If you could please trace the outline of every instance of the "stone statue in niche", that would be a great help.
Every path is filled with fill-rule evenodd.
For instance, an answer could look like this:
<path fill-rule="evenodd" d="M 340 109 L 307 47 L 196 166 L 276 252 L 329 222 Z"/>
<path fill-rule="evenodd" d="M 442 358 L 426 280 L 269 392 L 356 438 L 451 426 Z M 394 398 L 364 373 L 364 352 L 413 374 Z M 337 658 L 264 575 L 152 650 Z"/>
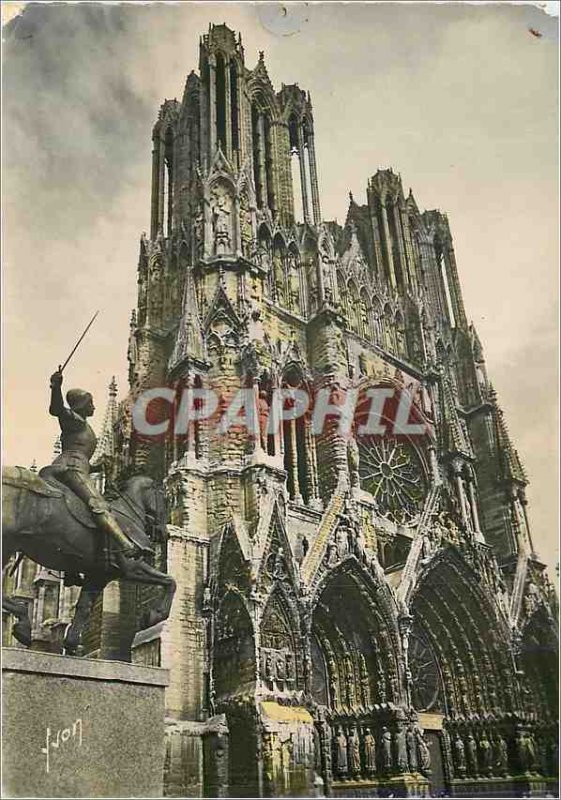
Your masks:
<path fill-rule="evenodd" d="M 525 770 L 533 773 L 536 769 L 537 763 L 535 742 L 533 736 L 528 732 L 523 735 L 523 748 L 524 756 L 523 761 Z"/>
<path fill-rule="evenodd" d="M 334 567 L 338 562 L 338 556 L 337 545 L 335 542 L 331 542 L 328 546 L 326 557 L 326 563 L 328 567 Z"/>
<path fill-rule="evenodd" d="M 407 755 L 410 771 L 414 772 L 418 769 L 417 749 L 415 733 L 412 725 L 409 725 L 405 734 Z"/>
<path fill-rule="evenodd" d="M 263 452 L 267 453 L 268 449 L 268 427 L 270 410 L 268 392 L 260 388 L 258 400 L 258 415 L 260 435 L 260 445 Z"/>
<path fill-rule="evenodd" d="M 479 743 L 479 747 L 481 759 L 481 764 L 483 772 L 486 776 L 491 776 L 492 772 L 492 755 L 491 744 L 485 732 L 483 730 Z"/>
<path fill-rule="evenodd" d="M 289 250 L 287 257 L 288 289 L 289 287 L 289 307 L 298 313 L 301 313 L 300 289 L 297 257 L 295 253 Z"/>
<path fill-rule="evenodd" d="M 239 200 L 240 226 L 241 249 L 244 257 L 250 259 L 253 247 L 253 233 L 251 213 L 249 206 L 249 201 L 245 192 L 241 193 Z"/>
<path fill-rule="evenodd" d="M 363 745 L 364 749 L 365 772 L 370 776 L 374 774 L 376 770 L 376 762 L 375 758 L 376 754 L 376 748 L 375 739 L 370 730 L 370 728 L 366 727 L 364 733 Z"/>
<path fill-rule="evenodd" d="M 384 771 L 389 772 L 392 768 L 392 735 L 388 728 L 384 726 L 382 730 L 381 742 L 382 746 L 382 763 Z"/>
<path fill-rule="evenodd" d="M 344 526 L 340 526 L 338 530 L 336 535 L 337 555 L 339 560 L 341 560 L 347 555 L 348 551 L 349 544 L 348 539 L 348 531 Z"/>
<path fill-rule="evenodd" d="M 278 654 L 276 660 L 276 678 L 280 681 L 284 681 L 286 676 L 285 658 L 285 654 Z"/>
<path fill-rule="evenodd" d="M 424 736 L 422 729 L 416 724 L 414 730 L 417 743 L 417 748 L 418 762 L 420 771 L 426 774 L 430 769 L 431 764 L 430 755 L 430 750 Z"/>
<path fill-rule="evenodd" d="M 203 256 L 204 234 L 204 216 L 200 205 L 197 209 L 194 217 L 193 226 L 194 252 L 195 258 L 199 258 Z"/>
<path fill-rule="evenodd" d="M 359 355 L 358 363 L 359 369 L 359 373 L 361 377 L 367 376 L 368 372 L 368 367 L 366 355 L 362 351 Z"/>
<path fill-rule="evenodd" d="M 336 769 L 339 775 L 345 775 L 348 770 L 347 739 L 342 728 L 338 726 L 335 741 L 335 761 Z"/>
<path fill-rule="evenodd" d="M 497 734 L 495 739 L 493 748 L 494 766 L 496 774 L 502 776 L 506 775 L 508 766 L 508 750 L 506 742 L 500 734 Z"/>
<path fill-rule="evenodd" d="M 459 776 L 462 777 L 466 774 L 466 764 L 465 747 L 462 739 L 459 733 L 456 733 L 456 736 L 454 740 L 454 757 L 456 770 Z"/>
<path fill-rule="evenodd" d="M 295 679 L 295 673 L 294 656 L 291 652 L 287 652 L 285 656 L 285 677 L 286 681 L 292 683 Z"/>
<path fill-rule="evenodd" d="M 347 450 L 347 456 L 349 472 L 349 477 L 351 485 L 354 489 L 360 487 L 359 466 L 359 449 L 354 436 L 351 436 L 348 441 Z"/>
<path fill-rule="evenodd" d="M 350 730 L 348 741 L 348 755 L 350 772 L 354 775 L 360 774 L 361 770 L 360 742 L 355 725 Z"/>
<path fill-rule="evenodd" d="M 400 728 L 396 734 L 395 739 L 397 762 L 397 767 L 400 772 L 407 772 L 408 767 L 406 732 L 404 728 Z"/>
<path fill-rule="evenodd" d="M 473 734 L 470 732 L 467 737 L 466 742 L 466 753 L 469 773 L 473 776 L 477 776 L 478 772 L 477 751 L 476 743 Z"/>
<path fill-rule="evenodd" d="M 213 191 L 212 200 L 212 218 L 214 241 L 214 249 L 215 255 L 221 255 L 230 251 L 232 242 L 231 235 L 231 199 L 224 187 L 219 186 Z"/>
<path fill-rule="evenodd" d="M 265 240 L 260 240 L 257 247 L 257 255 L 259 263 L 262 269 L 269 271 L 270 267 L 270 255 L 269 248 Z"/>
<path fill-rule="evenodd" d="M 265 656 L 264 663 L 264 676 L 267 681 L 273 681 L 275 676 L 273 662 L 272 654 L 268 651 Z"/>
<path fill-rule="evenodd" d="M 525 596 L 523 602 L 525 614 L 528 617 L 532 615 L 538 606 L 540 601 L 538 587 L 532 582 L 530 582 L 527 587 Z"/>

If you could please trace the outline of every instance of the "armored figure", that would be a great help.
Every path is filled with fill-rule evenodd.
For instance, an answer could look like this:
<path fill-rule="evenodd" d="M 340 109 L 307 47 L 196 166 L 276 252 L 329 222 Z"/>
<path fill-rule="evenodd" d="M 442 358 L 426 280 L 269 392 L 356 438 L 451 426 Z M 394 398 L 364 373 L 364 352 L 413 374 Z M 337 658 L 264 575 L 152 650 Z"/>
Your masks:
<path fill-rule="evenodd" d="M 376 748 L 375 743 L 375 739 L 368 727 L 365 730 L 363 742 L 364 748 L 365 766 L 366 772 L 370 775 L 374 774 L 376 770 L 375 752 Z"/>
<path fill-rule="evenodd" d="M 64 403 L 61 387 L 63 379 L 62 373 L 58 370 L 50 378 L 51 394 L 49 413 L 58 418 L 61 431 L 62 451 L 49 467 L 41 471 L 45 477 L 52 476 L 66 485 L 81 499 L 85 502 L 92 513 L 100 531 L 107 534 L 115 545 L 115 557 L 120 565 L 126 557 L 130 557 L 135 551 L 133 544 L 121 529 L 114 517 L 110 514 L 108 504 L 90 479 L 90 460 L 96 448 L 97 438 L 87 420 L 95 411 L 92 395 L 80 389 L 70 389 L 66 396 L 68 407 Z"/>

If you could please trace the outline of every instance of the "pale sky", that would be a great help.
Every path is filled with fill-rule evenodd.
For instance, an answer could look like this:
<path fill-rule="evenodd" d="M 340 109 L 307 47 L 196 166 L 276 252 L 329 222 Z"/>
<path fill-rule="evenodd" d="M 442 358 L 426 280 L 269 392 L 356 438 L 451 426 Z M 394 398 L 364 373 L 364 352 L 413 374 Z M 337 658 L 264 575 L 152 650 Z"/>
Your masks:
<path fill-rule="evenodd" d="M 261 49 L 273 84 L 297 83 L 312 96 L 323 218 L 344 220 L 350 191 L 364 203 L 367 178 L 382 166 L 401 173 L 406 193 L 411 185 L 420 208 L 438 208 L 449 214 L 468 317 L 474 321 L 486 351 L 488 369 L 531 482 L 529 492 L 534 540 L 547 563 L 557 564 L 558 320 L 558 45 L 557 20 L 530 5 L 423 4 L 347 4 L 287 5 L 289 16 L 280 20 L 276 6 L 265 4 L 28 4 L 3 29 L 4 375 L 4 462 L 41 465 L 50 461 L 58 423 L 47 414 L 49 374 L 64 360 L 89 318 L 99 308 L 100 316 L 65 373 L 65 389 L 77 386 L 93 391 L 98 406 L 94 424 L 101 427 L 109 379 L 116 374 L 122 398 L 126 390 L 126 352 L 130 312 L 136 302 L 136 270 L 139 236 L 149 225 L 152 126 L 163 98 L 181 98 L 187 73 L 198 66 L 198 40 L 211 23 L 226 23 L 242 34 L 248 67 L 254 67 Z M 23 4 L 3 4 L 3 16 Z"/>

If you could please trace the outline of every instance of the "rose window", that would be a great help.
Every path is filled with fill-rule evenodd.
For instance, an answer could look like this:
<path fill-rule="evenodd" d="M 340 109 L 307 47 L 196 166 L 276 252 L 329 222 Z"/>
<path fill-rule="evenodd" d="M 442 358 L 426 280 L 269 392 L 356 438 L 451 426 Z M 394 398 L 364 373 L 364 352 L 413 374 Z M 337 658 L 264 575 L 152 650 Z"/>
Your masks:
<path fill-rule="evenodd" d="M 427 711 L 440 709 L 440 678 L 438 668 L 432 652 L 423 639 L 412 633 L 409 638 L 409 666 L 412 684 L 411 690 L 412 696 L 412 702 L 417 711 Z"/>
<path fill-rule="evenodd" d="M 425 472 L 419 453 L 413 445 L 406 442 L 401 442 L 389 437 L 381 437 L 377 439 L 369 439 L 358 442 L 359 452 L 359 471 L 362 487 L 374 496 L 380 512 L 396 522 L 406 522 L 419 513 L 422 507 L 427 488 Z"/>

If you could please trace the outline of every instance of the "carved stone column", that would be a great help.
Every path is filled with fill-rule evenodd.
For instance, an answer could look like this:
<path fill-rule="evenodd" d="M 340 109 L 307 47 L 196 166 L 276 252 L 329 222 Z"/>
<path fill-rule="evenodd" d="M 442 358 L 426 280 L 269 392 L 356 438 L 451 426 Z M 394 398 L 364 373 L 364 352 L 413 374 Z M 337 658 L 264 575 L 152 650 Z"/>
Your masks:
<path fill-rule="evenodd" d="M 288 421 L 288 440 L 287 444 L 289 449 L 288 454 L 288 462 L 290 473 L 292 477 L 292 481 L 294 492 L 294 501 L 301 504 L 303 502 L 301 494 L 301 490 L 299 482 L 298 465 L 298 453 L 296 427 L 296 420 L 293 419 Z"/>
<path fill-rule="evenodd" d="M 413 618 L 410 614 L 402 613 L 398 619 L 399 630 L 400 634 L 403 654 L 403 661 L 405 681 L 406 701 L 408 709 L 412 704 L 411 692 L 412 682 L 412 677 L 409 668 L 408 654 L 409 638 L 411 631 L 413 622 Z"/>
<path fill-rule="evenodd" d="M 307 458 L 307 469 L 308 499 L 309 505 L 315 508 L 321 507 L 321 503 L 318 492 L 317 469 L 317 457 L 315 443 L 315 438 L 312 433 L 309 420 L 305 421 L 305 442 Z"/>

